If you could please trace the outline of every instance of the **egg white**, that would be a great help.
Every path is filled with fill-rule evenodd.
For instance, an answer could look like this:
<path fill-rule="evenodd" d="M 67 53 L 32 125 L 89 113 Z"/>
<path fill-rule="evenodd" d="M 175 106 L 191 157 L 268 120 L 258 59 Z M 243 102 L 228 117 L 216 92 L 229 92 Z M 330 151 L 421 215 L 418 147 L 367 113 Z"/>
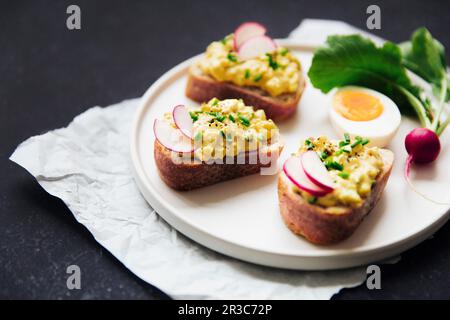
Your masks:
<path fill-rule="evenodd" d="M 401 117 L 398 107 L 390 98 L 379 92 L 367 88 L 354 86 L 347 86 L 335 90 L 330 95 L 330 120 L 334 129 L 340 137 L 345 133 L 347 133 L 353 138 L 356 136 L 360 136 L 370 140 L 368 146 L 374 146 L 383 147 L 389 144 L 395 135 L 400 125 Z M 348 90 L 366 93 L 378 99 L 383 106 L 383 110 L 380 116 L 372 120 L 366 121 L 355 121 L 347 119 L 334 110 L 333 103 L 334 97 L 337 93 Z"/>

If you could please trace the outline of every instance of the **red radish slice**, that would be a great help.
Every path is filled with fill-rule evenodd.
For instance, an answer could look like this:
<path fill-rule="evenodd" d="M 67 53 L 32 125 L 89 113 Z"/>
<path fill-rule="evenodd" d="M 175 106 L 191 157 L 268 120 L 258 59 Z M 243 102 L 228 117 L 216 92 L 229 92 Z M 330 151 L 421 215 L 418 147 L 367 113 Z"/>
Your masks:
<path fill-rule="evenodd" d="M 175 129 L 169 124 L 167 122 L 156 119 L 153 128 L 156 139 L 165 147 L 170 150 L 176 152 L 189 153 L 194 151 L 192 140 L 183 135 L 180 130 Z"/>
<path fill-rule="evenodd" d="M 325 195 L 330 192 L 322 188 L 313 183 L 307 176 L 304 171 L 302 167 L 302 162 L 300 157 L 292 156 L 284 163 L 283 170 L 287 177 L 299 188 L 305 191 L 314 196 L 321 196 Z"/>
<path fill-rule="evenodd" d="M 235 50 L 238 50 L 243 43 L 249 39 L 258 36 L 264 35 L 266 32 L 266 28 L 260 24 L 255 22 L 247 22 L 242 24 L 235 30 L 234 35 L 234 46 Z"/>
<path fill-rule="evenodd" d="M 177 126 L 184 135 L 190 139 L 194 138 L 193 137 L 193 122 L 188 110 L 184 105 L 177 105 L 173 110 L 172 116 L 176 126 Z"/>
<path fill-rule="evenodd" d="M 328 172 L 325 166 L 322 162 L 318 155 L 315 151 L 306 151 L 301 156 L 301 161 L 303 169 L 308 178 L 315 184 L 320 187 L 330 192 L 333 191 L 334 187 L 333 179 Z"/>
<path fill-rule="evenodd" d="M 265 53 L 275 51 L 277 47 L 275 43 L 272 39 L 268 37 L 263 35 L 264 36 L 257 36 L 249 39 L 240 46 L 238 53 L 239 57 L 244 60 L 249 59 L 260 56 Z"/>

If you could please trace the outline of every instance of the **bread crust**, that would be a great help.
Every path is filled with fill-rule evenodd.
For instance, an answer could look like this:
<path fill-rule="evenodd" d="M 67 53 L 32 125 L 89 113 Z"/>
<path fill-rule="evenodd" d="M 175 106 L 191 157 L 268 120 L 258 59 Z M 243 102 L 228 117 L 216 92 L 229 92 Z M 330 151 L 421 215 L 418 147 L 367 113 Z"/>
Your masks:
<path fill-rule="evenodd" d="M 197 162 L 189 161 L 179 163 L 172 161 L 172 152 L 155 140 L 154 147 L 154 155 L 159 174 L 162 180 L 170 187 L 176 190 L 182 191 L 186 191 L 210 185 L 224 181 L 240 177 L 258 173 L 264 167 L 270 167 L 271 162 L 264 164 L 258 155 L 256 164 L 249 164 L 249 153 L 245 152 L 245 164 L 239 164 L 235 161 L 231 164 L 223 163 L 224 164 L 216 163 L 208 164 L 204 162 L 196 161 Z M 278 144 L 265 153 L 268 157 L 275 156 L 271 161 L 276 161 L 283 148 L 283 144 Z M 194 160 L 193 154 L 187 157 Z M 238 158 L 234 156 L 234 160 Z"/>
<path fill-rule="evenodd" d="M 246 105 L 254 106 L 255 108 L 264 110 L 267 118 L 277 121 L 283 120 L 288 118 L 295 113 L 300 99 L 304 90 L 305 85 L 305 81 L 302 76 L 297 91 L 294 93 L 283 94 L 276 97 L 269 96 L 267 92 L 255 87 L 241 87 L 229 82 L 220 82 L 205 74 L 201 71 L 199 67 L 193 64 L 190 69 L 185 93 L 188 98 L 201 103 L 206 102 L 215 97 L 220 100 L 233 98 L 242 99 Z"/>
<path fill-rule="evenodd" d="M 288 228 L 295 233 L 304 237 L 309 241 L 315 244 L 322 245 L 330 245 L 342 241 L 350 236 L 374 207 L 380 198 L 389 178 L 392 168 L 394 156 L 392 152 L 385 149 L 381 149 L 384 166 L 372 188 L 371 192 L 368 198 L 364 200 L 363 205 L 357 208 L 343 207 L 325 208 L 314 204 L 310 204 L 302 197 L 292 190 L 292 183 L 282 171 L 278 179 L 278 192 L 280 212 L 283 219 Z M 340 213 L 336 213 L 337 209 Z"/>

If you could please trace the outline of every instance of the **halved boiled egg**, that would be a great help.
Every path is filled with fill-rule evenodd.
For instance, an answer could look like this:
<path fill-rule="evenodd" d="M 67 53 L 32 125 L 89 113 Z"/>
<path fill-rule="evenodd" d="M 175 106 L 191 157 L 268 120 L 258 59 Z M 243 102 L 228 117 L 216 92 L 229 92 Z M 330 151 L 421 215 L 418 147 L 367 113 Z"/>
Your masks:
<path fill-rule="evenodd" d="M 370 139 L 369 146 L 375 146 L 384 147 L 391 141 L 398 129 L 401 121 L 401 116 L 398 107 L 390 98 L 379 92 L 366 88 L 354 86 L 348 86 L 338 89 L 332 96 L 331 103 L 330 118 L 333 126 L 340 137 L 347 132 L 351 137 L 360 136 Z"/>

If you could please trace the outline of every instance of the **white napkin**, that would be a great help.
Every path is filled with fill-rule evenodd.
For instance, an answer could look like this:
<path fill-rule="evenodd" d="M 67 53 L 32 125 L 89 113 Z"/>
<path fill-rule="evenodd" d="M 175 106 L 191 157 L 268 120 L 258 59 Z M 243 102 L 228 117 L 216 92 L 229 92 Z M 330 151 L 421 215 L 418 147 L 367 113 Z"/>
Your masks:
<path fill-rule="evenodd" d="M 214 252 L 201 246 L 182 235 L 165 223 L 145 201 L 136 186 L 131 173 L 128 141 L 132 118 L 140 100 L 134 99 L 103 108 L 94 107 L 79 115 L 66 128 L 54 130 L 42 135 L 29 138 L 18 147 L 10 158 L 30 172 L 47 192 L 63 200 L 78 221 L 90 231 L 98 242 L 108 250 L 129 269 L 139 277 L 162 290 L 173 298 L 235 299 L 328 299 L 342 288 L 356 286 L 362 283 L 366 277 L 366 267 L 336 271 L 306 272 L 282 270 L 254 265 L 236 260 Z M 290 34 L 301 42 L 305 37 L 310 45 L 315 39 L 323 39 L 323 25 L 327 30 L 330 22 L 324 21 L 308 20 Z M 341 22 L 332 22 L 338 24 L 332 27 L 333 33 L 359 31 Z"/>

